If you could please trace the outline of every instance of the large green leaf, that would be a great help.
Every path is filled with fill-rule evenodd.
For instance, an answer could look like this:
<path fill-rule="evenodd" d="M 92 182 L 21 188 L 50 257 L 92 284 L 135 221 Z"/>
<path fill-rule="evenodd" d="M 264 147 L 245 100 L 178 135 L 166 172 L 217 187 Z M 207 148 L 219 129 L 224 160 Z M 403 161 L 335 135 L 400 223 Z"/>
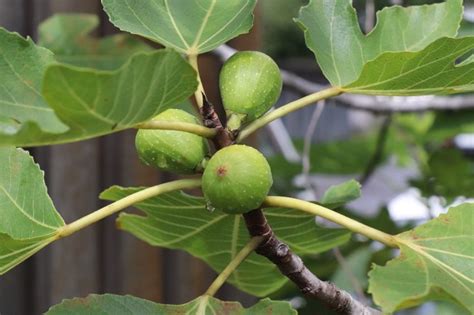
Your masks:
<path fill-rule="evenodd" d="M 467 53 L 471 53 L 474 48 L 474 37 L 466 37 L 464 38 L 442 38 L 434 42 L 424 49 L 418 52 L 386 53 L 365 65 L 359 79 L 343 88 L 343 90 L 352 93 L 394 95 L 409 95 L 448 94 L 474 91 L 474 63 L 465 63 L 456 65 L 456 60 Z"/>
<path fill-rule="evenodd" d="M 86 14 L 57 14 L 42 22 L 39 27 L 39 45 L 47 48 L 53 52 L 56 60 L 66 63 L 78 66 L 89 67 L 106 70 L 113 70 L 118 68 L 125 63 L 128 58 L 134 54 L 141 51 L 148 51 L 152 48 L 129 34 L 118 34 L 101 39 L 94 37 L 89 34 L 99 25 L 99 20 L 96 15 Z"/>
<path fill-rule="evenodd" d="M 172 305 L 160 304 L 131 296 L 123 296 L 108 294 L 104 295 L 91 295 L 85 298 L 77 298 L 66 300 L 50 309 L 45 315 L 89 315 L 93 314 L 110 315 L 128 315 L 132 314 L 149 315 L 155 314 L 184 315 L 214 315 L 218 314 L 237 315 L 269 314 L 278 315 L 296 315 L 297 313 L 288 302 L 278 301 L 272 301 L 268 299 L 263 299 L 253 306 L 245 310 L 238 302 L 225 302 L 209 296 L 201 296 L 190 302 L 180 305 Z"/>
<path fill-rule="evenodd" d="M 57 117 L 52 109 L 48 107 L 41 95 L 41 84 L 43 75 L 46 68 L 55 61 L 53 55 L 49 50 L 35 46 L 31 39 L 26 39 L 15 33 L 11 33 L 0 27 L 0 118 L 3 122 L 0 128 L 0 138 L 2 133 L 15 133 L 17 129 L 28 122 L 36 125 L 46 132 L 53 133 L 60 133 L 65 132 L 68 128 Z"/>
<path fill-rule="evenodd" d="M 463 9 L 461 0 L 448 0 L 443 3 L 404 8 L 397 6 L 386 8 L 377 14 L 377 26 L 366 36 L 361 31 L 355 10 L 351 0 L 313 0 L 303 8 L 297 21 L 304 30 L 307 45 L 315 54 L 322 70 L 332 85 L 342 87 L 348 92 L 370 94 L 401 95 L 413 95 L 443 93 L 454 93 L 473 90 L 472 64 L 455 65 L 456 60 L 472 50 L 474 46 L 474 38 L 455 38 L 462 16 Z"/>
<path fill-rule="evenodd" d="M 8 147 L 0 148 L 0 274 L 3 274 L 54 240 L 58 230 L 64 226 L 64 221 L 57 212 L 47 192 L 43 177 L 43 173 L 25 150 Z"/>
<path fill-rule="evenodd" d="M 103 5 L 110 18 L 111 22 L 124 31 L 137 34 L 187 54 L 197 54 L 210 51 L 240 34 L 247 32 L 252 27 L 253 11 L 256 4 L 256 0 L 158 0 L 143 1 L 139 0 L 102 0 Z"/>
<path fill-rule="evenodd" d="M 222 271 L 231 260 L 250 239 L 242 216 L 227 215 L 219 211 L 209 212 L 203 198 L 190 196 L 180 192 L 173 192 L 156 197 L 135 205 L 138 209 L 142 210 L 146 215 L 121 214 L 118 220 L 118 226 L 122 229 L 155 246 L 185 250 L 195 256 L 202 259 L 218 272 Z M 289 209 L 266 209 L 265 213 L 276 234 L 298 254 L 313 254 L 324 251 L 348 241 L 350 235 L 347 231 L 336 229 L 324 229 L 317 226 L 313 217 Z M 280 288 L 286 281 L 274 265 L 263 257 L 254 253 L 249 256 L 229 278 L 229 282 L 245 291 L 258 296 L 264 296 Z M 113 187 L 102 193 L 101 198 L 109 200 L 118 200 L 141 189 L 135 188 L 127 188 Z"/>
<path fill-rule="evenodd" d="M 53 65 L 48 68 L 44 77 L 43 90 L 43 95 L 59 118 L 71 128 L 67 133 L 55 135 L 39 132 L 33 125 L 28 125 L 13 136 L 7 137 L 0 136 L 0 144 L 14 144 L 18 146 L 31 146 L 72 142 L 108 134 L 130 128 L 139 123 L 149 120 L 159 113 L 174 105 L 183 101 L 193 93 L 197 85 L 195 73 L 191 66 L 177 53 L 169 50 L 160 50 L 152 53 L 143 53 L 135 55 L 122 67 L 115 71 L 103 71 L 79 68 L 65 65 Z"/>
<path fill-rule="evenodd" d="M 373 295 L 375 302 L 381 306 L 385 312 L 392 312 L 396 310 L 420 304 L 428 299 L 446 299 L 456 301 L 474 313 L 474 204 L 468 203 L 450 209 L 448 213 L 417 227 L 413 230 L 397 235 L 396 238 L 401 250 L 400 256 L 389 262 L 383 267 L 375 266 L 370 273 L 369 290 Z"/>

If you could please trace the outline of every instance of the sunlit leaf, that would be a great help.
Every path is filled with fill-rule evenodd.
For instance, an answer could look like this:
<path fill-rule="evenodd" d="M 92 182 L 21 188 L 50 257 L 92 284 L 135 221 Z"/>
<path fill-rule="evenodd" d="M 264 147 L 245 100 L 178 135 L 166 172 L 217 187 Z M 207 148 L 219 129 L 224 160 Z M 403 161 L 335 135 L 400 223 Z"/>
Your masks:
<path fill-rule="evenodd" d="M 139 238 L 155 246 L 184 250 L 197 257 L 202 259 L 218 272 L 222 271 L 231 260 L 250 239 L 243 218 L 239 216 L 225 214 L 219 211 L 209 212 L 206 208 L 204 198 L 195 197 L 179 192 L 173 192 L 150 199 L 135 206 L 144 212 L 146 216 L 130 214 L 121 214 L 118 220 L 119 228 L 130 232 Z M 347 241 L 351 235 L 346 231 L 337 229 L 326 229 L 318 227 L 315 223 L 313 216 L 302 214 L 294 210 L 282 209 L 265 209 L 265 213 L 276 234 L 298 254 L 315 254 L 339 245 Z M 230 283 L 245 291 L 258 296 L 265 296 L 282 286 L 287 280 L 278 270 L 276 266 L 263 257 L 254 253 L 249 256 L 229 278 Z M 117 200 L 140 190 L 136 188 L 127 188 L 113 187 L 101 194 L 101 198 L 109 200 Z"/>
<path fill-rule="evenodd" d="M 13 136 L 0 136 L 0 144 L 13 144 L 19 146 L 31 146 L 72 142 L 108 134 L 130 128 L 139 123 L 149 120 L 159 113 L 174 105 L 183 101 L 194 92 L 197 85 L 195 73 L 191 66 L 177 53 L 169 50 L 161 50 L 151 53 L 143 53 L 135 55 L 122 67 L 114 72 L 80 68 L 64 65 L 51 65 L 46 72 L 43 85 L 43 94 L 50 106 L 61 120 L 70 127 L 69 131 L 63 134 L 54 135 L 40 132 L 34 125 L 27 125 Z"/>
<path fill-rule="evenodd" d="M 133 0 L 122 1 L 116 0 L 102 0 L 104 8 L 108 14 L 112 23 L 122 30 L 145 37 L 181 52 L 188 54 L 197 54 L 210 51 L 240 34 L 248 32 L 252 25 L 253 17 L 252 13 L 257 0 L 188 0 L 184 1 L 162 0 L 151 0 L 147 1 Z"/>
<path fill-rule="evenodd" d="M 8 147 L 0 148 L 0 274 L 3 274 L 23 261 L 54 240 L 58 229 L 64 226 L 64 221 L 57 212 L 47 192 L 43 177 L 43 173 L 25 150 Z"/>
<path fill-rule="evenodd" d="M 345 92 L 368 94 L 399 95 L 412 95 L 457 93 L 474 90 L 474 65 L 470 63 L 456 64 L 459 58 L 464 57 L 468 58 L 474 47 L 474 37 L 455 38 L 462 18 L 463 8 L 461 0 L 448 0 L 442 3 L 404 8 L 397 6 L 386 8 L 377 14 L 377 26 L 366 36 L 360 29 L 356 12 L 350 0 L 313 0 L 303 8 L 297 21 L 304 30 L 307 45 L 315 53 L 318 63 L 332 85 L 342 87 Z"/>
<path fill-rule="evenodd" d="M 99 25 L 99 20 L 96 15 L 86 14 L 63 14 L 54 15 L 40 24 L 39 29 L 39 45 L 47 48 L 53 52 L 55 59 L 61 62 L 78 66 L 89 67 L 106 70 L 113 70 L 118 68 L 125 63 L 129 57 L 138 52 L 151 50 L 151 47 L 145 44 L 141 41 L 128 34 L 118 34 L 99 39 L 89 34 Z"/>
<path fill-rule="evenodd" d="M 246 309 L 236 302 L 225 302 L 209 296 L 201 296 L 190 302 L 181 305 L 159 304 L 146 300 L 130 296 L 123 296 L 108 294 L 103 295 L 91 295 L 85 298 L 77 298 L 66 300 L 50 309 L 45 315 L 89 315 L 93 314 L 110 315 L 127 315 L 134 314 L 149 315 L 153 314 L 174 315 L 198 314 L 201 315 L 215 315 L 219 314 L 236 315 L 270 314 L 277 315 L 296 315 L 297 313 L 288 302 L 278 301 L 272 301 L 268 299 L 263 299 L 253 306 Z"/>
<path fill-rule="evenodd" d="M 464 38 L 443 38 L 434 42 L 424 49 L 418 52 L 394 53 L 386 53 L 365 65 L 359 79 L 343 88 L 346 92 L 368 94 L 397 95 L 419 95 L 460 93 L 474 91 L 474 63 L 463 63 L 456 66 L 456 60 L 467 53 L 471 53 L 474 48 L 474 36 Z"/>
<path fill-rule="evenodd" d="M 399 257 L 389 262 L 384 266 L 375 266 L 370 273 L 369 289 L 373 296 L 376 303 L 382 307 L 384 311 L 390 313 L 396 310 L 417 305 L 431 299 L 442 299 L 455 301 L 462 305 L 471 312 L 474 312 L 474 245 L 474 204 L 468 203 L 450 209 L 448 213 L 442 215 L 437 218 L 410 231 L 399 234 L 396 238 L 401 250 Z"/>

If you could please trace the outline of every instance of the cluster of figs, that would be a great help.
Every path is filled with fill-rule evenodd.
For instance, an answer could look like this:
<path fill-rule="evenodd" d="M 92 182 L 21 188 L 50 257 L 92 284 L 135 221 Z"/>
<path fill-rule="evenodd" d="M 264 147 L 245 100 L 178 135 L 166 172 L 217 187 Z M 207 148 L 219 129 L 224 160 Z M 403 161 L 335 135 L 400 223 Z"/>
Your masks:
<path fill-rule="evenodd" d="M 230 214 L 241 214 L 257 208 L 262 204 L 272 185 L 273 181 L 270 167 L 264 156 L 257 150 L 249 146 L 236 144 L 220 149 L 211 156 L 207 140 L 198 135 L 182 131 L 140 129 L 136 136 L 136 149 L 142 161 L 148 165 L 178 174 L 202 173 L 202 188 L 204 196 L 209 206 Z M 220 72 L 219 85 L 223 103 L 227 117 L 227 128 L 232 131 L 238 130 L 243 126 L 260 117 L 272 107 L 280 96 L 282 85 L 281 75 L 278 66 L 269 56 L 260 52 L 250 51 L 243 51 L 235 54 L 225 62 Z M 201 124 L 195 115 L 179 109 L 169 109 L 156 116 L 153 120 L 171 122 L 182 122 L 196 124 Z"/>

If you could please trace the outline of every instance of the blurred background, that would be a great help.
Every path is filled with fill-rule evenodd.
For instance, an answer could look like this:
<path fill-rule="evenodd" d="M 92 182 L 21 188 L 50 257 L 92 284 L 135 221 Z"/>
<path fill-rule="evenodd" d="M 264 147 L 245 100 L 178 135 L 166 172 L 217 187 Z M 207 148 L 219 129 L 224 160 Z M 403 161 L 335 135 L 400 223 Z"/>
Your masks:
<path fill-rule="evenodd" d="M 373 97 L 346 95 L 316 106 L 311 106 L 273 123 L 250 140 L 251 144 L 260 147 L 270 159 L 275 180 L 274 193 L 315 200 L 330 186 L 354 178 L 363 184 L 363 196 L 341 211 L 389 233 L 397 233 L 430 219 L 445 211 L 448 206 L 474 197 L 474 96 L 401 98 Z M 129 294 L 162 303 L 184 303 L 203 293 L 216 274 L 200 261 L 183 252 L 154 248 L 115 228 L 114 217 L 108 219 L 82 232 L 53 244 L 4 276 L 0 277 L 0 315 L 40 314 L 63 299 L 95 293 Z M 146 167 L 139 162 L 134 147 L 135 132 L 131 131 L 78 143 L 30 150 L 45 172 L 50 194 L 66 222 L 70 222 L 104 205 L 97 197 L 101 191 L 114 184 L 126 186 L 145 186 L 168 180 L 173 176 Z M 261 50 L 271 55 L 285 72 L 286 86 L 276 107 L 328 85 L 311 54 L 305 45 L 302 32 L 292 20 L 305 0 L 260 0 L 256 13 L 255 26 L 251 33 L 233 40 L 229 45 L 240 50 Z M 371 263 L 383 264 L 397 253 L 355 236 L 353 241 L 338 249 L 305 260 L 313 272 L 323 279 L 331 280 L 363 301 L 371 301 L 366 292 L 367 272 Z M 100 26 L 92 35 L 103 37 L 117 32 L 105 15 L 98 0 L 0 0 L 0 26 L 37 40 L 39 23 L 58 12 L 93 13 L 100 18 Z M 376 21 L 375 12 L 385 6 L 396 4 L 405 5 L 441 2 L 437 1 L 354 0 L 360 19 L 361 27 L 368 33 Z M 206 54 L 200 60 L 204 83 L 210 100 L 219 107 L 218 75 L 224 50 L 217 54 Z M 290 283 L 272 297 L 290 300 L 301 314 L 330 314 L 325 308 L 304 299 Z M 450 305 L 430 303 L 404 314 L 463 314 L 462 310 Z M 226 285 L 217 296 L 223 299 L 240 301 L 246 305 L 253 304 L 257 299 Z M 460 34 L 474 34 L 474 3 L 465 0 L 466 11 Z M 444 108 L 440 111 L 425 110 L 435 106 Z"/>

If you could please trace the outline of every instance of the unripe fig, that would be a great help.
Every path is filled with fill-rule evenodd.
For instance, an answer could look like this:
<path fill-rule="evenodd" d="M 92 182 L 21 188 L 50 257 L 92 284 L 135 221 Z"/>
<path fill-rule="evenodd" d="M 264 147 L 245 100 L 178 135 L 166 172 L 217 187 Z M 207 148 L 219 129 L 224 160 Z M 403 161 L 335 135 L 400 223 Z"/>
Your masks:
<path fill-rule="evenodd" d="M 280 95 L 282 87 L 282 80 L 279 68 L 275 62 L 267 55 L 263 53 L 254 51 L 243 51 L 235 54 L 227 60 L 222 69 L 220 75 L 220 91 L 222 96 L 223 104 L 227 114 L 228 120 L 228 126 L 230 130 L 238 129 L 240 125 L 254 120 L 268 111 L 275 103 L 278 99 Z"/>
<path fill-rule="evenodd" d="M 202 164 L 208 152 L 208 147 L 205 139 L 197 135 L 190 133 L 181 131 L 140 129 L 137 134 L 135 141 L 136 148 L 140 158 L 145 164 L 164 170 L 180 174 L 191 174 L 202 170 Z M 191 114 L 179 109 L 168 109 L 155 117 L 154 120 L 163 121 L 182 122 L 198 124 L 197 118 Z"/>
<path fill-rule="evenodd" d="M 265 158 L 260 152 L 253 148 L 243 145 L 232 145 L 219 150 L 209 161 L 203 175 L 203 180 L 202 187 L 205 198 L 210 206 L 231 214 L 237 214 L 244 213 L 259 207 L 263 202 L 266 197 L 273 182 L 270 166 Z"/>

